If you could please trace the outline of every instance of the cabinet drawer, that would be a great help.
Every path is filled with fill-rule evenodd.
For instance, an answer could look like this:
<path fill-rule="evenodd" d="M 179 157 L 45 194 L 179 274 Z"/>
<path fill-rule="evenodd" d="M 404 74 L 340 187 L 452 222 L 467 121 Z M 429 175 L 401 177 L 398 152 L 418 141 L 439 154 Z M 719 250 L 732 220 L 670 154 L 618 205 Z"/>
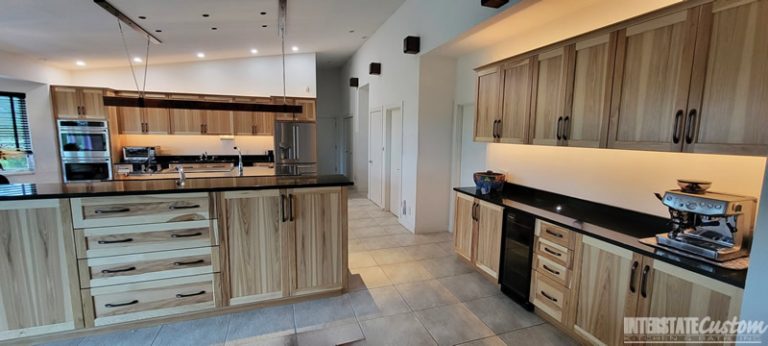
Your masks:
<path fill-rule="evenodd" d="M 75 230 L 76 244 L 78 258 L 87 258 L 122 255 L 161 251 L 213 246 L 218 245 L 218 225 L 214 220 L 193 221 L 112 227 L 81 229 Z"/>
<path fill-rule="evenodd" d="M 572 251 L 571 251 L 565 247 L 561 246 L 543 238 L 539 237 L 537 243 L 536 254 L 542 257 L 546 258 L 567 268 L 572 268 Z"/>
<path fill-rule="evenodd" d="M 172 222 L 188 221 L 209 219 L 213 212 L 210 208 L 209 197 L 207 193 L 190 193 L 184 194 L 148 195 L 110 197 L 75 198 L 71 200 L 74 228 L 85 228 Z"/>
<path fill-rule="evenodd" d="M 145 254 L 105 257 L 79 260 L 81 287 L 86 288 L 149 281 L 154 280 L 219 272 L 219 258 L 218 247 L 203 247 L 190 249 L 149 253 Z"/>
<path fill-rule="evenodd" d="M 536 271 L 543 275 L 564 286 L 569 286 L 569 278 L 570 274 L 569 270 L 565 267 L 537 254 L 535 263 Z"/>
<path fill-rule="evenodd" d="M 219 274 L 209 274 L 146 282 L 102 287 L 83 290 L 84 309 L 88 325 L 92 319 L 94 326 L 99 326 L 183 313 L 214 308 L 218 299 L 214 291 L 219 279 Z"/>
<path fill-rule="evenodd" d="M 573 249 L 573 245 L 571 241 L 572 236 L 572 232 L 566 229 L 537 219 L 536 234 L 540 237 L 548 240 L 552 242 L 563 246 L 570 249 Z"/>
<path fill-rule="evenodd" d="M 563 312 L 567 307 L 567 289 L 564 287 L 544 277 L 539 273 L 534 273 L 534 283 L 532 286 L 533 292 L 530 293 L 533 298 L 533 303 L 536 307 L 550 316 L 559 322 L 562 322 Z"/>

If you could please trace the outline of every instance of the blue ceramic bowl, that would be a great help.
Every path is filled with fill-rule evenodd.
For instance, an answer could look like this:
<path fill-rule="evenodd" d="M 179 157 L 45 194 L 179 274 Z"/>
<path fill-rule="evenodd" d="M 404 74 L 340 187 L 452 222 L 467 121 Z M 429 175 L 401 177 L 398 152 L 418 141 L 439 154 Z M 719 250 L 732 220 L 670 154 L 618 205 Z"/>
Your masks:
<path fill-rule="evenodd" d="M 505 181 L 505 175 L 501 173 L 496 173 L 489 170 L 485 172 L 480 172 L 474 173 L 473 178 L 477 189 L 481 191 L 481 194 L 487 194 L 494 190 L 500 192 L 502 191 Z"/>

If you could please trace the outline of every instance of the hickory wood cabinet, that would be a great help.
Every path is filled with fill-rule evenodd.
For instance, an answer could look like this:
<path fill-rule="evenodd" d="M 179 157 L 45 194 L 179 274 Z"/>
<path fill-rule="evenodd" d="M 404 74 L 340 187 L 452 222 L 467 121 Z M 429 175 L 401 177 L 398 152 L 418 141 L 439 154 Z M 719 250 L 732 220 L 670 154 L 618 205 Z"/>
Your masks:
<path fill-rule="evenodd" d="M 271 99 L 273 104 L 280 105 L 295 105 L 302 106 L 302 113 L 275 113 L 276 120 L 285 121 L 316 121 L 316 99 L 312 98 L 289 97 L 277 96 L 272 96 Z"/>
<path fill-rule="evenodd" d="M 117 107 L 118 130 L 120 134 L 166 134 L 170 133 L 170 113 L 168 109 L 162 108 Z M 143 97 L 155 99 L 166 99 L 168 95 L 162 94 L 146 93 Z M 133 92 L 117 92 L 115 96 L 138 97 L 140 94 Z"/>
<path fill-rule="evenodd" d="M 171 128 L 173 134 L 188 135 L 196 134 L 223 135 L 228 135 L 233 133 L 233 128 L 232 111 L 227 111 L 188 109 L 175 109 L 170 109 Z M 180 100 L 206 101 L 215 102 L 231 102 L 232 99 L 228 97 L 170 94 L 170 98 Z"/>
<path fill-rule="evenodd" d="M 274 132 L 275 113 L 265 112 L 254 112 L 237 111 L 233 112 L 234 122 L 234 135 L 262 135 L 271 136 Z M 235 97 L 234 102 L 257 103 L 266 104 L 271 103 L 271 98 L 266 98 Z"/>
<path fill-rule="evenodd" d="M 762 24 L 768 20 L 768 5 L 765 0 L 718 0 L 706 3 L 684 4 L 665 9 L 513 58 L 477 70 L 475 141 L 578 146 L 660 151 L 760 155 L 768 154 L 768 87 L 768 67 L 758 62 L 768 60 L 768 51 L 763 43 L 768 35 Z M 533 77 L 525 85 L 525 69 L 520 64 L 527 59 L 532 60 L 527 71 Z M 520 115 L 516 123 L 501 115 L 514 109 Z"/>
<path fill-rule="evenodd" d="M 27 336 L 71 330 L 82 327 L 83 321 L 78 285 L 68 200 L 57 200 L 43 200 L 0 202 L 0 255 L 3 259 L 0 264 L 0 341 Z"/>
<path fill-rule="evenodd" d="M 67 118 L 76 119 L 96 119 L 107 120 L 108 114 L 103 103 L 104 89 L 61 86 L 52 86 L 51 91 L 54 108 L 54 117 L 63 119 Z"/>
<path fill-rule="evenodd" d="M 229 271 L 229 303 L 235 305 L 340 290 L 346 287 L 346 221 L 346 192 L 343 187 L 276 190 L 244 191 L 226 192 L 222 194 L 227 234 Z"/>
<path fill-rule="evenodd" d="M 464 194 L 457 193 L 455 218 L 454 245 L 455 252 L 472 264 L 483 273 L 494 278 L 498 278 L 502 237 L 503 207 L 477 200 Z"/>

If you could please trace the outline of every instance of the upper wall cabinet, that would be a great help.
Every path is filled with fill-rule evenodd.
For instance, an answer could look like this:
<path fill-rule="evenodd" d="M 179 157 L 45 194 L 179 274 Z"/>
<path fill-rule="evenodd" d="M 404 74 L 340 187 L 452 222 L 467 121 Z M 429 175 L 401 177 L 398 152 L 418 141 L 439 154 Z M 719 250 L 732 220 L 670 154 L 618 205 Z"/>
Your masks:
<path fill-rule="evenodd" d="M 556 48 L 538 55 L 535 60 L 532 111 L 533 124 L 532 143 L 536 144 L 557 145 L 563 138 L 563 130 L 570 119 L 570 110 L 566 111 L 569 97 L 567 93 L 568 85 L 568 73 L 570 62 L 569 56 L 572 51 L 572 46 Z"/>
<path fill-rule="evenodd" d="M 170 131 L 170 111 L 166 108 L 150 108 L 128 107 L 117 107 L 119 130 L 119 134 L 168 134 Z M 145 94 L 144 98 L 163 99 L 168 97 L 163 94 Z M 117 92 L 117 96 L 134 97 L 140 96 L 135 92 Z"/>
<path fill-rule="evenodd" d="M 695 8 L 637 24 L 618 31 L 617 40 L 617 58 L 614 77 L 615 83 L 613 93 L 609 146 L 615 148 L 655 150 L 664 151 L 679 151 L 682 145 L 681 139 L 690 82 L 697 22 L 699 10 Z"/>
<path fill-rule="evenodd" d="M 233 112 L 234 122 L 234 127 L 235 135 L 273 135 L 274 119 L 274 113 L 262 112 L 252 112 L 236 111 Z M 254 103 L 271 104 L 271 99 L 269 98 L 234 97 L 234 102 Z"/>
<path fill-rule="evenodd" d="M 500 70 L 498 66 L 494 66 L 477 72 L 477 84 L 475 128 L 474 136 L 476 141 L 489 142 L 493 142 L 497 140 L 496 132 L 497 124 L 500 119 L 499 109 L 500 105 Z"/>
<path fill-rule="evenodd" d="M 59 118 L 88 119 L 101 119 L 106 120 L 108 115 L 103 103 L 104 90 L 95 88 L 80 88 L 74 87 L 52 86 L 52 96 L 54 107 L 54 117 Z"/>
<path fill-rule="evenodd" d="M 502 83 L 501 116 L 496 127 L 496 136 L 500 142 L 507 143 L 529 143 L 529 138 L 528 131 L 529 127 L 531 110 L 531 93 L 533 81 L 535 58 L 525 58 L 504 63 L 501 67 Z"/>
<path fill-rule="evenodd" d="M 768 28 L 768 0 L 723 0 L 702 6 L 694 69 L 686 119 L 686 129 L 683 150 L 693 152 L 759 155 L 768 155 L 768 63 Z"/>
<path fill-rule="evenodd" d="M 272 104 L 283 105 L 295 105 L 302 106 L 302 113 L 276 113 L 275 116 L 276 120 L 283 121 L 316 121 L 316 99 L 310 98 L 289 97 L 277 96 L 272 96 Z"/>
<path fill-rule="evenodd" d="M 194 135 L 205 134 L 204 121 L 204 115 L 202 110 L 186 109 L 170 109 L 171 129 L 171 133 L 179 135 Z M 200 97 L 197 95 L 189 95 L 173 94 L 169 96 L 172 99 L 200 101 Z"/>
<path fill-rule="evenodd" d="M 209 110 L 203 111 L 204 117 L 204 126 L 205 130 L 204 134 L 215 135 L 229 135 L 233 134 L 233 111 Z M 203 101 L 227 103 L 232 101 L 232 97 L 208 96 L 204 96 L 202 99 Z"/>

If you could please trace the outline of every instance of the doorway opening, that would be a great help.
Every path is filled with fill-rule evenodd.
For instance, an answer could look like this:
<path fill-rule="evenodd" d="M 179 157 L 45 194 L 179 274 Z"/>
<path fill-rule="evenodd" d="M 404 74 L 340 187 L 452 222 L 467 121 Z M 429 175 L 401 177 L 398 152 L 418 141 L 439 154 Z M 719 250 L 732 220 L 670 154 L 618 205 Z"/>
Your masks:
<path fill-rule="evenodd" d="M 385 209 L 399 218 L 402 214 L 402 180 L 403 126 L 402 105 L 387 107 L 385 111 L 385 146 L 384 155 L 385 165 L 384 172 L 386 177 L 384 190 L 385 198 Z"/>
<path fill-rule="evenodd" d="M 382 107 L 378 107 L 370 110 L 369 120 L 368 167 L 368 199 L 383 209 L 386 209 L 385 198 L 385 185 L 386 175 L 384 174 L 385 162 L 385 157 L 384 153 L 385 149 L 384 116 Z"/>

